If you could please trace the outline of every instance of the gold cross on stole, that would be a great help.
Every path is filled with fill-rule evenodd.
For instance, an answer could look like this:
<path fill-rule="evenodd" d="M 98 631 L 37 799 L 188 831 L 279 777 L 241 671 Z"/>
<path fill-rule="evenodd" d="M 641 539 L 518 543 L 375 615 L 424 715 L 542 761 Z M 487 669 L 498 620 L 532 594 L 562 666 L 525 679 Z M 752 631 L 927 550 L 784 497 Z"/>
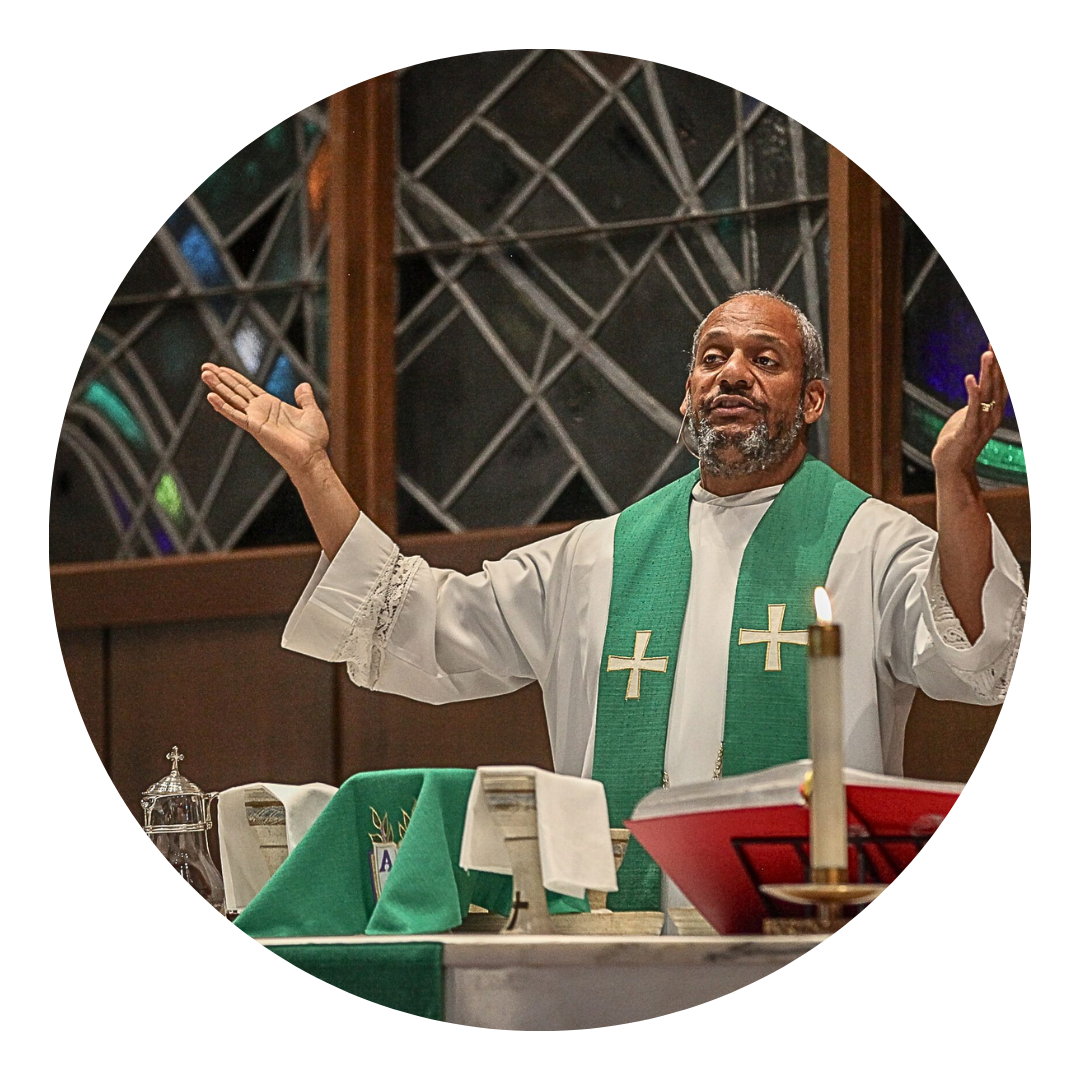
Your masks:
<path fill-rule="evenodd" d="M 668 656 L 648 658 L 645 656 L 652 631 L 637 631 L 635 635 L 634 655 L 631 657 L 609 656 L 607 664 L 607 672 L 630 670 L 625 699 L 640 699 L 641 671 L 646 670 L 660 672 L 667 672 Z"/>
<path fill-rule="evenodd" d="M 738 644 L 767 643 L 764 671 L 778 671 L 782 670 L 781 659 L 781 644 L 796 644 L 806 646 L 808 642 L 808 631 L 783 631 L 782 628 L 786 604 L 768 604 L 768 619 L 769 627 L 768 631 L 744 629 L 740 628 Z"/>

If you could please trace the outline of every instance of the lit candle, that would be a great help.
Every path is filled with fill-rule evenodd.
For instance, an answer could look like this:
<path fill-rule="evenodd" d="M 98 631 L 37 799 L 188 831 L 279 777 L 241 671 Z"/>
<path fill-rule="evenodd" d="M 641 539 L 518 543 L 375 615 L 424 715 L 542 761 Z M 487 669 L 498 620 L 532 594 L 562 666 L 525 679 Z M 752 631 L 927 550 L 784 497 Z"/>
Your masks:
<path fill-rule="evenodd" d="M 813 775 L 810 803 L 810 855 L 814 881 L 842 882 L 847 880 L 848 842 L 846 792 L 843 777 L 843 723 L 840 628 L 832 622 L 831 604 L 825 589 L 818 587 L 815 591 L 817 622 L 808 628 L 808 658 L 807 669 L 809 736 Z"/>

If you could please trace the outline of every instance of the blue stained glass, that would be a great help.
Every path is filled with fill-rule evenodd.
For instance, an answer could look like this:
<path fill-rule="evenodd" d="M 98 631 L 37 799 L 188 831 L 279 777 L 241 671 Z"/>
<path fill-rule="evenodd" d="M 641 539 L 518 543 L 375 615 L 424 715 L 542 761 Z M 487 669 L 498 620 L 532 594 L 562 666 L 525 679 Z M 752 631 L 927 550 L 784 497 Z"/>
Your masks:
<path fill-rule="evenodd" d="M 175 550 L 172 540 L 161 526 L 155 522 L 150 522 L 150 530 L 159 550 L 163 554 L 172 554 Z"/>
<path fill-rule="evenodd" d="M 947 327 L 928 331 L 922 341 L 920 373 L 928 388 L 941 397 L 954 403 L 959 407 L 968 399 L 964 389 L 964 376 L 970 372 L 977 373 L 977 359 L 986 348 L 986 337 L 981 325 L 972 312 L 959 307 L 953 307 L 949 314 Z"/>
<path fill-rule="evenodd" d="M 132 520 L 130 508 L 124 498 L 109 484 L 110 495 L 112 504 L 118 515 L 122 524 L 125 529 L 129 528 Z"/>
<path fill-rule="evenodd" d="M 212 243 L 200 226 L 192 222 L 188 227 L 179 242 L 181 251 L 204 286 L 219 286 L 227 283 L 227 276 Z"/>
<path fill-rule="evenodd" d="M 290 403 L 294 401 L 293 395 L 299 381 L 291 364 L 285 354 L 279 354 L 269 375 L 263 387 L 266 391 L 283 400 Z"/>
<path fill-rule="evenodd" d="M 966 374 L 979 375 L 981 353 L 987 349 L 987 334 L 969 300 L 944 262 L 939 258 L 910 304 L 904 319 L 904 364 L 906 376 L 955 409 L 967 404 L 967 395 L 964 382 Z M 1005 420 L 1015 426 L 1015 415 L 1011 401 L 1006 404 Z"/>

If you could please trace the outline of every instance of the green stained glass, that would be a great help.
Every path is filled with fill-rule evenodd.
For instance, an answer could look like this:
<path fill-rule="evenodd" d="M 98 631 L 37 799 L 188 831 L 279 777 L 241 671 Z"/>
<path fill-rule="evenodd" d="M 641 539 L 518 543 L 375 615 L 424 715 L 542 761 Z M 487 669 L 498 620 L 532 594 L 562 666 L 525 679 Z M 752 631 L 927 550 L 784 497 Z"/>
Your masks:
<path fill-rule="evenodd" d="M 94 380 L 83 395 L 84 402 L 102 414 L 120 433 L 129 443 L 143 448 L 147 442 L 146 434 L 131 410 L 114 391 L 99 380 Z"/>
<path fill-rule="evenodd" d="M 95 332 L 91 339 L 91 348 L 96 350 L 103 354 L 109 353 L 114 345 L 114 340 L 109 336 L 99 331 Z"/>
<path fill-rule="evenodd" d="M 672 170 L 664 168 L 652 144 L 646 141 L 640 130 L 622 106 L 612 104 L 605 109 L 576 142 L 559 164 L 559 173 L 592 215 L 599 221 L 616 221 L 655 217 L 676 213 L 680 204 Z"/>
<path fill-rule="evenodd" d="M 173 522 L 179 524 L 184 517 L 182 499 L 175 479 L 170 473 L 164 473 L 160 478 L 155 491 L 155 500 Z"/>
<path fill-rule="evenodd" d="M 988 479 L 1020 485 L 1027 483 L 1025 455 L 1022 445 L 997 438 L 992 438 L 977 459 L 977 472 Z M 905 437 L 914 444 L 916 449 L 928 457 L 945 422 L 945 418 L 938 415 L 925 406 L 909 399 L 905 404 Z"/>
<path fill-rule="evenodd" d="M 266 198 L 293 174 L 298 164 L 291 124 L 280 124 L 260 136 L 222 166 L 196 190 L 195 196 L 209 213 L 223 234 L 231 232 Z"/>

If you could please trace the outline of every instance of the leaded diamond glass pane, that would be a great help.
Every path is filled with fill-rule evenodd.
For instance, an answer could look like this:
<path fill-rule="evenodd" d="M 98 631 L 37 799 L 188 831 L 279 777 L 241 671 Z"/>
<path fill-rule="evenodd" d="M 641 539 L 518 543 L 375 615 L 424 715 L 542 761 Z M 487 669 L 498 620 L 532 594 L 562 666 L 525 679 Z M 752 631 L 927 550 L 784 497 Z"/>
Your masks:
<path fill-rule="evenodd" d="M 592 365 L 579 358 L 552 387 L 549 397 L 555 415 L 573 440 L 588 468 L 616 506 L 625 506 L 636 498 L 656 470 L 663 467 L 674 440 L 645 416 Z"/>
<path fill-rule="evenodd" d="M 402 530 L 459 529 L 610 514 L 690 468 L 692 461 L 674 447 L 692 330 L 710 309 L 740 289 L 765 286 L 790 294 L 823 331 L 827 264 L 827 145 L 796 122 L 738 91 L 686 72 L 628 58 L 561 50 L 462 56 L 411 68 L 400 79 L 399 246 L 399 323 L 398 327 L 400 514 Z"/>
<path fill-rule="evenodd" d="M 502 144 L 480 129 L 472 126 L 446 155 L 426 173 L 426 186 L 453 212 L 464 218 L 466 223 L 481 231 L 488 229 L 497 221 L 515 194 L 519 193 L 528 176 L 527 167 Z"/>
<path fill-rule="evenodd" d="M 788 118 L 772 109 L 768 109 L 747 136 L 748 160 L 747 179 L 748 197 L 753 202 L 762 203 L 789 200 L 795 197 L 794 164 Z"/>
<path fill-rule="evenodd" d="M 156 243 L 152 241 L 144 250 L 128 272 L 117 291 L 117 296 L 159 295 L 166 292 L 178 283 L 176 272 Z"/>
<path fill-rule="evenodd" d="M 51 511 L 51 559 L 62 562 L 225 550 L 238 545 L 305 541 L 314 537 L 297 499 L 281 493 L 283 474 L 268 456 L 208 408 L 198 373 L 206 360 L 234 367 L 268 388 L 288 394 L 302 379 L 311 382 L 320 401 L 326 400 L 327 336 L 325 263 L 326 109 L 321 103 L 279 124 L 224 164 L 175 210 L 137 259 L 104 314 L 73 389 L 57 452 Z"/>
<path fill-rule="evenodd" d="M 497 525 L 516 525 L 540 520 L 551 501 L 552 492 L 574 471 L 574 464 L 553 430 L 536 411 L 532 410 L 526 415 L 478 472 L 463 494 L 449 507 L 455 518 L 467 528 Z"/>
<path fill-rule="evenodd" d="M 676 211 L 679 201 L 678 194 L 660 156 L 653 151 L 654 141 L 647 138 L 623 105 L 614 103 L 609 105 L 576 142 L 559 165 L 559 172 L 590 214 L 598 221 L 610 222 L 667 215 Z"/>
<path fill-rule="evenodd" d="M 529 63 L 528 53 L 519 51 L 505 51 L 454 57 L 415 67 L 403 73 L 400 80 L 399 106 L 400 120 L 400 155 L 403 168 L 416 170 L 464 123 L 468 123 L 477 104 L 486 99 L 524 62 Z"/>
<path fill-rule="evenodd" d="M 399 463 L 408 476 L 423 477 L 424 486 L 436 499 L 446 495 L 462 472 L 472 463 L 523 400 L 523 393 L 478 327 L 466 314 L 448 324 L 423 353 L 398 377 L 398 428 L 410 434 L 401 447 Z"/>
<path fill-rule="evenodd" d="M 569 130 L 574 128 L 601 96 L 601 89 L 581 68 L 559 52 L 547 52 L 532 65 L 488 111 L 489 119 L 518 143 L 521 148 L 538 160 L 544 160 L 556 150 Z"/>

